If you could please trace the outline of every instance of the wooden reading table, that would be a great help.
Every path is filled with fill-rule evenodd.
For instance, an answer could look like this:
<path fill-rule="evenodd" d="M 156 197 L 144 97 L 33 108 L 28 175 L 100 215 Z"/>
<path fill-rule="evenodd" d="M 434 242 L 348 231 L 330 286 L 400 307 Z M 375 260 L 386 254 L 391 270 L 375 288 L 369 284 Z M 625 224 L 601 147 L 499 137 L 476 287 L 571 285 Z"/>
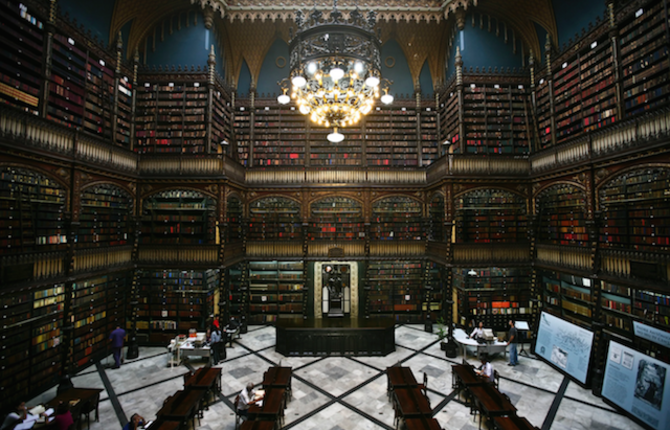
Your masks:
<path fill-rule="evenodd" d="M 510 415 L 508 416 L 502 416 L 494 417 L 493 420 L 494 428 L 500 430 L 538 430 L 538 428 L 532 425 L 526 418 L 515 415 Z"/>
<path fill-rule="evenodd" d="M 276 423 L 272 421 L 252 421 L 248 420 L 243 422 L 239 428 L 239 430 L 275 430 Z"/>
<path fill-rule="evenodd" d="M 274 366 L 269 368 L 264 374 L 262 385 L 265 390 L 276 388 L 285 389 L 288 396 L 292 395 L 292 367 L 284 367 Z"/>
<path fill-rule="evenodd" d="M 146 430 L 178 430 L 181 428 L 182 422 L 163 419 L 158 419 L 151 423 L 151 425 Z"/>
<path fill-rule="evenodd" d="M 422 416 L 431 417 L 432 415 L 432 410 L 428 400 L 419 388 L 416 387 L 412 388 L 395 388 L 393 392 L 397 410 L 403 418 L 421 418 Z"/>
<path fill-rule="evenodd" d="M 204 390 L 206 393 L 205 399 L 206 405 L 208 409 L 209 399 L 215 395 L 215 393 L 220 391 L 221 383 L 221 376 L 222 368 L 209 368 L 208 367 L 197 369 L 192 376 L 185 381 L 184 386 L 186 390 L 193 389 Z"/>
<path fill-rule="evenodd" d="M 442 430 L 437 420 L 434 418 L 420 417 L 422 418 L 409 418 L 404 420 L 406 430 Z"/>
<path fill-rule="evenodd" d="M 415 378 L 412 371 L 409 367 L 393 366 L 395 367 L 389 367 L 386 369 L 387 377 L 387 387 L 390 391 L 395 388 L 414 388 L 418 386 L 418 383 Z"/>
<path fill-rule="evenodd" d="M 77 428 L 81 428 L 81 415 L 85 414 L 87 418 L 87 428 L 90 427 L 90 413 L 95 410 L 96 414 L 96 422 L 99 421 L 98 409 L 100 394 L 103 390 L 101 389 L 71 388 L 59 394 L 53 399 L 45 404 L 49 407 L 56 409 L 61 402 L 70 404 L 70 410 L 74 420 L 77 424 Z"/>
<path fill-rule="evenodd" d="M 506 396 L 501 393 L 490 384 L 482 384 L 484 385 L 469 386 L 468 388 L 473 397 L 473 399 L 475 406 L 480 412 L 480 429 L 481 427 L 482 416 L 484 415 L 490 420 L 496 416 L 507 416 L 516 414 L 516 409 Z"/>
<path fill-rule="evenodd" d="M 186 426 L 188 421 L 191 421 L 193 428 L 195 428 L 195 417 L 200 411 L 200 406 L 205 394 L 204 390 L 180 390 L 166 400 L 163 406 L 156 414 L 159 419 L 179 421 Z"/>
<path fill-rule="evenodd" d="M 248 410 L 248 416 L 249 420 L 259 420 L 272 421 L 276 423 L 277 427 L 281 427 L 283 422 L 286 391 L 284 388 L 271 388 L 266 391 L 263 401 L 262 406 L 255 404 L 250 406 Z"/>

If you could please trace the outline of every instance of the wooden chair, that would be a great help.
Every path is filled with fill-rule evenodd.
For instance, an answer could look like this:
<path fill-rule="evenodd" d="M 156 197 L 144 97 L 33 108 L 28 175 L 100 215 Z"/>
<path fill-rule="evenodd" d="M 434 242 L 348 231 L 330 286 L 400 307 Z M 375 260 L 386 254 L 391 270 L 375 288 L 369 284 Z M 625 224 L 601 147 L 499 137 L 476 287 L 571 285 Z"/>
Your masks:
<path fill-rule="evenodd" d="M 498 390 L 499 388 L 499 384 L 500 376 L 497 370 L 494 369 L 494 379 L 493 383 L 494 387 Z"/>
<path fill-rule="evenodd" d="M 234 402 L 235 420 L 235 428 L 236 430 L 240 427 L 242 419 L 242 414 L 241 416 L 240 411 L 238 408 L 239 396 L 240 398 L 239 393 L 235 398 Z"/>
<path fill-rule="evenodd" d="M 428 383 L 428 378 L 426 373 L 424 371 L 423 376 L 423 383 L 418 385 L 418 388 L 423 392 L 424 396 L 428 397 L 427 391 Z"/>

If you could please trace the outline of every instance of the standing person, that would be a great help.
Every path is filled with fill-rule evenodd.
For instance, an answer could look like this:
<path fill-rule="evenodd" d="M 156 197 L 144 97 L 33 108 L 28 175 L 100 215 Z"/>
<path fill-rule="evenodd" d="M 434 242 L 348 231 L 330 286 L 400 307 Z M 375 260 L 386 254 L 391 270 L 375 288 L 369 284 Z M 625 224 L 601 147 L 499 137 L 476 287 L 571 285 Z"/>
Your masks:
<path fill-rule="evenodd" d="M 115 364 L 112 368 L 117 369 L 121 366 L 121 357 L 122 349 L 124 345 L 124 339 L 127 333 L 119 325 L 115 330 L 111 332 L 109 339 L 112 343 L 112 348 Z"/>
<path fill-rule="evenodd" d="M 216 365 L 219 363 L 220 359 L 221 336 L 221 332 L 217 326 L 213 326 L 211 332 L 210 340 L 211 338 L 210 346 L 212 354 L 213 364 Z"/>
<path fill-rule="evenodd" d="M 518 336 L 514 321 L 510 319 L 509 323 L 510 329 L 508 335 L 508 341 L 507 345 L 510 346 L 510 362 L 507 364 L 510 366 L 515 366 L 518 364 L 517 343 L 517 338 Z"/>

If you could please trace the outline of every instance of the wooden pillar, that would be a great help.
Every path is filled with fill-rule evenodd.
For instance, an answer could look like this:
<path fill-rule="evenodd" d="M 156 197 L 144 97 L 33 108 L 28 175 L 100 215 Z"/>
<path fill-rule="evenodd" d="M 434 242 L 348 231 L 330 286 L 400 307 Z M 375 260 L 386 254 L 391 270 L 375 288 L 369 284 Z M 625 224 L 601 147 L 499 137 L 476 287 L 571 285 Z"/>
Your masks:
<path fill-rule="evenodd" d="M 208 90 L 207 95 L 206 118 L 206 134 L 205 138 L 206 146 L 206 153 L 209 154 L 212 152 L 212 129 L 214 96 L 215 74 L 216 58 L 214 49 L 214 45 L 211 45 L 207 63 L 208 65 L 208 79 L 207 86 Z"/>
<path fill-rule="evenodd" d="M 555 147 L 556 141 L 556 125 L 555 104 L 553 84 L 553 76 L 551 62 L 551 52 L 552 48 L 550 35 L 548 33 L 547 36 L 545 45 L 546 65 L 546 76 L 548 88 L 548 93 L 550 108 L 550 116 L 551 138 L 551 145 Z"/>
<path fill-rule="evenodd" d="M 619 30 L 616 23 L 614 11 L 614 0 L 607 0 L 607 13 L 610 30 L 609 33 L 610 42 L 612 49 L 612 64 L 616 95 L 617 121 L 622 121 L 624 117 L 624 98 L 622 80 L 623 74 L 621 70 L 620 57 L 620 47 L 618 43 Z"/>
<path fill-rule="evenodd" d="M 134 207 L 135 211 L 133 218 L 134 228 L 132 232 L 132 243 L 133 245 L 131 258 L 134 267 L 133 274 L 128 294 L 130 314 L 130 328 L 126 322 L 126 328 L 128 332 L 128 348 L 126 354 L 127 359 L 134 359 L 139 357 L 139 347 L 137 339 L 137 321 L 139 309 L 139 280 L 141 271 L 138 267 L 139 261 L 139 245 L 141 228 L 142 206 L 142 201 L 138 183 L 135 192 L 135 203 Z"/>
<path fill-rule="evenodd" d="M 133 73 L 132 80 L 131 103 L 130 133 L 130 150 L 133 151 L 135 147 L 136 143 L 136 126 L 135 122 L 136 112 L 137 94 L 138 76 L 139 56 L 139 52 L 137 48 L 136 48 L 133 59 Z"/>
<path fill-rule="evenodd" d="M 114 145 L 117 141 L 119 101 L 119 88 L 121 76 L 121 66 L 123 42 L 122 41 L 122 34 L 120 30 L 118 33 L 116 45 L 116 60 L 114 76 L 113 101 L 113 105 L 111 115 L 111 140 Z M 134 123 L 134 117 L 130 119 Z"/>
<path fill-rule="evenodd" d="M 45 25 L 46 33 L 43 46 L 44 53 L 43 58 L 43 66 L 39 102 L 39 112 L 41 117 L 46 118 L 47 112 L 49 93 L 49 85 L 52 69 L 52 60 L 53 38 L 55 31 L 55 26 L 57 7 L 57 0 L 50 0 L 50 5 L 48 21 Z"/>
<path fill-rule="evenodd" d="M 461 154 L 465 154 L 466 150 L 465 134 L 464 113 L 463 77 L 463 63 L 459 46 L 456 50 L 455 64 L 456 68 L 456 89 L 458 100 L 458 114 L 459 146 Z"/>

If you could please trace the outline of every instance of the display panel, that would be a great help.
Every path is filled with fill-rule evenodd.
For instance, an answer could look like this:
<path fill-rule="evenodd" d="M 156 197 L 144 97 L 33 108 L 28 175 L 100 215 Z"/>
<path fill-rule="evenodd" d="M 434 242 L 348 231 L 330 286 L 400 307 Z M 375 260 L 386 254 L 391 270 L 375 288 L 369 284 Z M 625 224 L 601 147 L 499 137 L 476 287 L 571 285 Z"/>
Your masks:
<path fill-rule="evenodd" d="M 585 329 L 545 312 L 542 312 L 536 338 L 535 353 L 559 370 L 581 383 L 586 384 L 593 339 L 593 333 Z"/>
<path fill-rule="evenodd" d="M 605 369 L 604 382 L 602 392 L 603 397 L 653 429 L 667 429 L 670 424 L 670 408 L 667 404 L 670 400 L 670 385 L 668 379 L 670 365 L 655 359 L 614 341 L 610 341 Z"/>

